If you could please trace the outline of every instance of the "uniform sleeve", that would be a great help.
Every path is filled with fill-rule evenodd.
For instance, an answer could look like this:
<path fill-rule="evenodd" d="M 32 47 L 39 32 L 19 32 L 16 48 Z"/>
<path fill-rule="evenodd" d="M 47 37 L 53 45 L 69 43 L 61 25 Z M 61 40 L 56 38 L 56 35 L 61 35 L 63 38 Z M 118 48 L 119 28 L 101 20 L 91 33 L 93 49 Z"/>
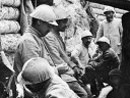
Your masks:
<path fill-rule="evenodd" d="M 38 57 L 40 56 L 40 49 L 37 44 L 31 41 L 27 40 L 26 40 L 19 46 L 21 59 L 23 63 L 24 63 L 31 58 Z"/>
<path fill-rule="evenodd" d="M 120 37 L 120 43 L 122 43 L 123 30 L 122 23 L 120 21 L 119 25 L 119 29 Z"/>
<path fill-rule="evenodd" d="M 16 78 L 19 73 L 20 72 L 21 72 L 23 64 L 28 60 L 31 58 L 35 57 L 39 57 L 39 49 L 35 43 L 31 41 L 27 40 L 26 40 L 22 42 L 18 45 L 15 55 L 14 63 L 15 77 L 16 75 Z"/>
<path fill-rule="evenodd" d="M 61 56 L 61 50 L 57 42 L 56 43 L 56 39 L 52 38 L 54 37 L 48 36 L 44 38 L 44 40 L 46 43 L 50 52 L 52 58 L 60 74 L 64 73 L 64 72 L 68 71 L 68 67 L 69 68 L 67 63 L 64 61 L 62 57 L 63 53 L 62 54 Z"/>
<path fill-rule="evenodd" d="M 81 54 L 82 50 L 82 45 L 80 44 L 78 45 L 77 45 L 73 51 L 71 53 L 71 57 L 75 59 L 78 63 L 78 67 L 81 68 L 83 68 L 83 66 L 81 62 L 80 63 L 79 55 Z"/>
<path fill-rule="evenodd" d="M 80 53 L 82 50 L 82 45 L 80 44 L 79 43 L 71 53 L 71 54 L 72 57 L 76 57 L 80 55 Z"/>
<path fill-rule="evenodd" d="M 99 28 L 97 32 L 96 39 L 97 40 L 101 37 L 103 36 L 103 24 L 102 22 L 99 26 Z"/>
<path fill-rule="evenodd" d="M 103 67 L 103 65 L 107 64 L 108 62 L 113 64 L 109 66 L 112 66 L 114 68 L 117 68 L 118 67 L 120 62 L 119 59 L 120 58 L 116 55 L 117 54 L 112 51 L 110 51 L 105 53 L 104 53 L 100 60 L 100 61 L 95 63 L 95 67 L 98 68 Z M 112 63 L 113 61 L 114 63 L 115 64 Z M 115 66 L 113 66 L 113 65 L 114 65 Z M 111 68 L 111 69 L 112 69 L 112 68 Z"/>
<path fill-rule="evenodd" d="M 96 53 L 98 49 L 98 46 L 92 41 L 90 45 L 89 44 L 88 52 L 91 58 L 93 58 Z"/>
<path fill-rule="evenodd" d="M 97 58 L 98 60 L 99 61 L 94 61 L 93 64 L 94 66 L 92 67 L 99 68 L 103 67 L 104 64 L 109 61 L 112 57 L 110 53 L 108 52 L 107 52 L 103 54 Z"/>

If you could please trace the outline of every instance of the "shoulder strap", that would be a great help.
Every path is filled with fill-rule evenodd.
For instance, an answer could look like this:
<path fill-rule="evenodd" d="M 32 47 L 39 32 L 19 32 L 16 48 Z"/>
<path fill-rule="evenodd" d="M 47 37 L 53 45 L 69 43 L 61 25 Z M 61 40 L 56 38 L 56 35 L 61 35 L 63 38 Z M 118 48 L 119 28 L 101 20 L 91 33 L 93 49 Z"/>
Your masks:
<path fill-rule="evenodd" d="M 43 42 L 47 51 L 48 52 L 53 63 L 56 68 L 56 64 L 55 64 L 50 51 L 47 45 L 47 43 L 45 39 L 43 37 Z"/>

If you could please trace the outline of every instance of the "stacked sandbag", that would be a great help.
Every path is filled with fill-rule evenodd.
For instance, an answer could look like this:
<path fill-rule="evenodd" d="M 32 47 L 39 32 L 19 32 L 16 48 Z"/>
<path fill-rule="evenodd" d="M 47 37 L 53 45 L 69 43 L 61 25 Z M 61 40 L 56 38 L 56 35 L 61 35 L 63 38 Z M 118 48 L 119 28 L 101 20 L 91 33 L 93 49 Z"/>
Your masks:
<path fill-rule="evenodd" d="M 2 7 L 1 6 L 0 13 L 0 33 L 3 34 L 12 33 L 16 33 L 20 30 L 20 26 L 18 22 L 17 21 L 19 17 L 20 13 L 18 9 L 18 8 L 20 5 L 20 0 L 0 0 L 0 3 Z"/>
<path fill-rule="evenodd" d="M 1 44 L 4 51 L 7 52 L 13 53 L 16 49 L 17 45 L 17 44 L 19 40 L 20 35 L 18 34 L 8 34 L 8 36 L 6 35 L 2 35 L 1 40 L 2 40 Z"/>
<path fill-rule="evenodd" d="M 13 63 L 14 53 L 15 53 L 17 45 L 19 41 L 18 41 L 20 37 L 19 33 L 20 29 L 19 21 L 17 20 L 19 20 L 20 12 L 19 7 L 21 3 L 21 0 L 0 0 L 0 6 L 1 4 L 0 11 L 0 28 L 1 38 L 1 42 L 2 50 L 4 50 L 8 59 L 12 65 Z"/>
<path fill-rule="evenodd" d="M 1 11 L 2 10 L 1 16 L 2 15 L 1 19 L 4 19 L 9 20 L 7 19 L 12 20 L 18 20 L 20 13 L 18 9 L 13 7 L 4 7 L 6 6 L 2 7 Z"/>
<path fill-rule="evenodd" d="M 20 0 L 0 0 L 0 1 L 2 4 L 3 5 L 11 6 L 15 7 L 19 7 L 21 3 Z"/>
<path fill-rule="evenodd" d="M 1 20 L 0 23 L 0 31 L 1 33 L 5 33 L 5 34 L 18 32 L 20 30 L 20 26 L 18 22 L 17 21 L 9 20 Z"/>

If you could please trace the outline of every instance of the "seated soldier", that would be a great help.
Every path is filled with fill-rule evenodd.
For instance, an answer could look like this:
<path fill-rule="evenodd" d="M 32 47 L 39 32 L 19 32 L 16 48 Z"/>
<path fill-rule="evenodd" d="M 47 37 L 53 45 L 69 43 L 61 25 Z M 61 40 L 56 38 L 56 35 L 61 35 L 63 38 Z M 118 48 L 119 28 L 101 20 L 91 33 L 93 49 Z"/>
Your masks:
<path fill-rule="evenodd" d="M 90 78 L 91 82 L 90 80 L 91 84 L 91 90 L 94 95 L 98 96 L 98 95 L 100 91 L 104 86 L 104 82 L 105 83 L 109 84 L 109 77 L 108 75 L 109 71 L 115 68 L 119 68 L 118 67 L 120 63 L 118 55 L 116 54 L 112 48 L 111 48 L 109 39 L 108 39 L 105 37 L 101 37 L 97 42 L 96 44 L 98 45 L 98 48 L 96 56 L 89 61 L 89 64 L 92 68 L 93 69 L 92 74 L 92 78 Z M 86 75 L 89 72 L 85 72 Z"/>
<path fill-rule="evenodd" d="M 96 57 L 92 60 L 91 59 L 90 63 L 93 67 L 94 68 L 95 68 L 97 75 L 99 75 L 101 78 L 103 82 L 108 83 L 109 79 L 108 75 L 109 71 L 115 68 L 119 68 L 118 67 L 120 63 L 119 58 L 118 56 L 112 48 L 111 48 L 109 39 L 105 37 L 101 37 L 97 42 L 98 47 L 100 52 L 100 56 Z"/>
<path fill-rule="evenodd" d="M 22 70 L 18 76 L 17 79 L 20 84 L 23 85 L 23 86 L 26 90 L 27 91 L 31 93 L 33 97 L 34 96 L 39 98 L 79 98 L 69 87 L 56 73 L 55 75 L 54 69 L 51 67 L 46 59 L 38 57 L 34 58 L 33 58 L 27 61 L 24 65 Z"/>
<path fill-rule="evenodd" d="M 86 31 L 82 32 L 81 37 L 82 44 L 78 44 L 76 48 L 75 46 L 75 48 L 71 53 L 71 59 L 75 62 L 76 62 L 79 68 L 83 69 L 83 73 L 82 71 L 83 74 L 85 72 L 85 68 L 88 67 L 88 62 L 92 57 L 93 59 L 93 55 L 94 56 L 97 49 L 97 45 L 93 42 L 93 37 L 92 33 L 88 30 L 84 30 Z"/>

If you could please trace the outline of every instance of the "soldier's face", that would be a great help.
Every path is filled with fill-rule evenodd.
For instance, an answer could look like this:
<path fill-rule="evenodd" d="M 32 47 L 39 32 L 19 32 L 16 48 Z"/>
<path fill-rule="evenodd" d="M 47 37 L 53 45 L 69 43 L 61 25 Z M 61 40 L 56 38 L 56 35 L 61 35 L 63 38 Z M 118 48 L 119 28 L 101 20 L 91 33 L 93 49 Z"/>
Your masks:
<path fill-rule="evenodd" d="M 108 22 L 111 22 L 113 20 L 114 16 L 114 12 L 110 11 L 106 12 L 105 11 L 105 15 Z"/>
<path fill-rule="evenodd" d="M 104 42 L 100 43 L 98 45 L 99 50 L 104 51 L 106 51 L 109 47 L 109 45 Z"/>
<path fill-rule="evenodd" d="M 43 38 L 50 30 L 50 25 L 48 23 L 44 22 L 41 21 L 39 26 L 39 30 Z"/>
<path fill-rule="evenodd" d="M 64 32 L 67 27 L 68 23 L 68 19 L 64 19 L 62 20 L 58 20 L 57 22 L 59 26 L 58 27 L 60 31 Z"/>
<path fill-rule="evenodd" d="M 82 41 L 85 46 L 88 47 L 88 46 L 91 42 L 92 41 L 92 37 L 85 37 L 81 39 L 83 40 Z"/>

